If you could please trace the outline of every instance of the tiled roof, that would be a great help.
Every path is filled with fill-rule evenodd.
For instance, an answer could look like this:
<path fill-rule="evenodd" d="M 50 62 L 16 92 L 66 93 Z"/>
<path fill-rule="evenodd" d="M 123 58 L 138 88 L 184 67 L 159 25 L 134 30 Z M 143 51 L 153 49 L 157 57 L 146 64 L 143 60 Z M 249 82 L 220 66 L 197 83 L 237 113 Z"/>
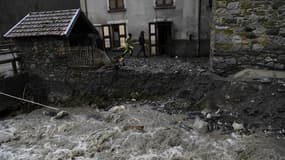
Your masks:
<path fill-rule="evenodd" d="M 72 28 L 80 13 L 80 9 L 71 9 L 69 10 L 45 11 L 46 12 L 32 12 L 27 15 L 13 27 L 3 36 L 9 38 L 21 37 L 42 36 L 68 36 Z"/>

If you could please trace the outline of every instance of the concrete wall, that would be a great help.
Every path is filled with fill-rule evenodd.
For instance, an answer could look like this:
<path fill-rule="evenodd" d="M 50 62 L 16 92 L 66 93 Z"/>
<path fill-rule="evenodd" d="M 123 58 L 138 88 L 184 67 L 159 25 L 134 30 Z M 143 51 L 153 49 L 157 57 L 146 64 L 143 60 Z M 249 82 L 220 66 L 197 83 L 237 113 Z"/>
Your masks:
<path fill-rule="evenodd" d="M 148 40 L 149 25 L 148 27 L 149 22 L 152 22 L 160 20 L 169 20 L 173 22 L 173 39 L 183 41 L 183 47 L 187 49 L 180 49 L 178 54 L 191 56 L 190 55 L 196 54 L 196 46 L 198 35 L 198 0 L 175 0 L 175 8 L 161 9 L 156 9 L 154 5 L 156 1 L 152 0 L 125 0 L 126 11 L 118 12 L 108 12 L 108 0 L 86 0 L 87 4 L 85 6 L 85 0 L 81 0 L 81 7 L 83 11 L 88 12 L 87 14 L 90 20 L 95 24 L 106 24 L 110 23 L 123 22 L 127 23 L 127 32 L 132 33 L 135 39 L 138 38 L 140 31 L 144 30 L 146 34 L 145 36 Z M 208 4 L 208 0 L 202 0 L 203 7 L 202 8 L 203 12 L 202 19 L 201 38 L 205 39 L 209 39 L 210 26 L 209 24 L 210 18 L 205 12 L 210 12 L 207 8 Z M 188 43 L 184 41 L 189 41 L 190 34 L 193 35 L 193 41 Z"/>
<path fill-rule="evenodd" d="M 284 19 L 285 15 L 285 1 L 283 0 L 226 0 L 216 0 L 215 2 L 213 11 L 214 15 L 213 20 L 212 39 L 211 49 L 212 47 L 212 63 L 215 70 L 220 73 L 234 72 L 245 68 L 262 68 L 284 70 L 285 68 L 285 23 Z"/>

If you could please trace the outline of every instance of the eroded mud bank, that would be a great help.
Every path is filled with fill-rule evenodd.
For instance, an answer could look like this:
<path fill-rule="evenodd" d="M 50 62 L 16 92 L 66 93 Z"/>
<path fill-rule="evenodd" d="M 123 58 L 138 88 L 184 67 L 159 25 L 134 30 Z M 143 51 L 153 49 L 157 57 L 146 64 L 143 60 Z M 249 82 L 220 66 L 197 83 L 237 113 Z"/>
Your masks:
<path fill-rule="evenodd" d="M 284 137 L 285 133 L 284 124 L 285 117 L 284 113 L 285 81 L 281 79 L 256 79 L 248 81 L 217 77 L 208 70 L 208 64 L 201 60 L 186 60 L 156 57 L 147 59 L 128 59 L 123 66 L 84 71 L 83 73 L 77 72 L 74 77 L 58 80 L 41 81 L 42 86 L 46 86 L 47 98 L 52 106 L 64 106 L 63 110 L 67 110 L 71 115 L 62 119 L 55 120 L 40 108 L 30 113 L 6 118 L 0 122 L 0 159 L 53 159 L 87 159 L 110 160 L 114 159 L 153 160 L 167 159 L 178 160 L 186 160 L 223 159 L 227 160 L 258 159 L 284 159 L 285 147 Z"/>

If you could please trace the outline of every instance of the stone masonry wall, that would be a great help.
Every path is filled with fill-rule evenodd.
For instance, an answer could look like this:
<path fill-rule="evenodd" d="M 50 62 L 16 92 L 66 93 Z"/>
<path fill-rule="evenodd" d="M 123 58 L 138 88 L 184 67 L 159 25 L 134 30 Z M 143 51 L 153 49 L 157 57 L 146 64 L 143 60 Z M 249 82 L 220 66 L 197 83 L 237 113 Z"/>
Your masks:
<path fill-rule="evenodd" d="M 23 73 L 28 73 L 29 77 L 33 82 L 42 86 L 48 97 L 50 101 L 55 101 L 50 99 L 55 99 L 55 97 L 61 97 L 61 99 L 65 99 L 62 97 L 67 97 L 66 94 L 70 96 L 75 88 L 80 88 L 76 90 L 86 90 L 89 88 L 88 85 L 92 79 L 95 79 L 91 75 L 97 70 L 93 69 L 103 64 L 108 64 L 107 59 L 104 52 L 96 49 L 96 56 L 94 60 L 96 66 L 85 67 L 79 66 L 72 66 L 70 62 L 71 49 L 80 48 L 84 48 L 84 46 L 70 47 L 68 40 L 63 38 L 45 37 L 37 38 L 14 39 L 16 44 L 17 50 L 21 51 L 21 69 Z M 34 88 L 35 90 L 39 88 L 38 85 Z M 72 53 L 72 54 L 76 54 L 78 52 Z M 33 83 L 31 86 L 35 86 Z"/>
<path fill-rule="evenodd" d="M 127 67 L 109 66 L 98 69 L 86 67 L 81 68 L 69 66 L 68 61 L 69 61 L 68 56 L 62 56 L 55 51 L 65 47 L 65 41 L 53 39 L 44 39 L 36 41 L 24 40 L 16 42 L 17 46 L 23 51 L 23 70 L 29 74 L 32 79 L 36 79 L 32 83 L 41 84 L 35 86 L 35 90 L 42 87 L 49 102 L 58 104 L 64 101 L 79 97 L 90 97 L 90 101 L 95 101 L 94 97 L 111 98 L 136 98 L 153 97 L 168 95 L 175 95 L 189 98 L 194 103 L 198 101 L 205 93 L 216 88 L 217 82 L 212 80 L 211 75 L 204 71 L 195 72 L 200 66 L 190 72 L 188 71 L 190 70 L 178 72 L 174 71 L 165 73 L 160 71 L 135 70 Z M 198 87 L 200 91 L 196 91 Z"/>
<path fill-rule="evenodd" d="M 23 71 L 28 73 L 32 75 L 36 75 L 43 78 L 47 80 L 51 79 L 57 75 L 55 74 L 57 74 L 61 75 L 63 70 L 66 70 L 67 66 L 67 59 L 65 55 L 65 48 L 69 46 L 68 41 L 63 39 L 51 38 L 46 37 L 46 38 L 24 39 L 19 39 L 15 40 L 16 44 L 18 50 L 22 52 L 22 59 L 21 68 Z"/>
<path fill-rule="evenodd" d="M 231 73 L 246 68 L 263 68 L 281 70 L 285 69 L 285 0 L 215 0 L 213 8 L 213 20 L 211 38 L 211 60 L 213 69 L 217 72 L 222 74 L 225 73 Z"/>

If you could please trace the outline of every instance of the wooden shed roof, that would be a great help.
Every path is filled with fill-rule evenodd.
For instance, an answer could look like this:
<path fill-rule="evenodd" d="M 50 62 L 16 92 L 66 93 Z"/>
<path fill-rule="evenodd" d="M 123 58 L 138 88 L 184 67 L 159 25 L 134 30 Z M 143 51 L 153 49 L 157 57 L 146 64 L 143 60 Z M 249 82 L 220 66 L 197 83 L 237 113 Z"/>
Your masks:
<path fill-rule="evenodd" d="M 71 9 L 69 10 L 45 11 L 43 12 L 32 12 L 28 14 L 20 21 L 5 34 L 4 33 L 4 37 L 9 38 L 25 37 L 44 36 L 66 36 L 68 37 L 76 21 L 81 13 L 80 9 Z M 86 20 L 88 21 L 87 17 Z"/>

